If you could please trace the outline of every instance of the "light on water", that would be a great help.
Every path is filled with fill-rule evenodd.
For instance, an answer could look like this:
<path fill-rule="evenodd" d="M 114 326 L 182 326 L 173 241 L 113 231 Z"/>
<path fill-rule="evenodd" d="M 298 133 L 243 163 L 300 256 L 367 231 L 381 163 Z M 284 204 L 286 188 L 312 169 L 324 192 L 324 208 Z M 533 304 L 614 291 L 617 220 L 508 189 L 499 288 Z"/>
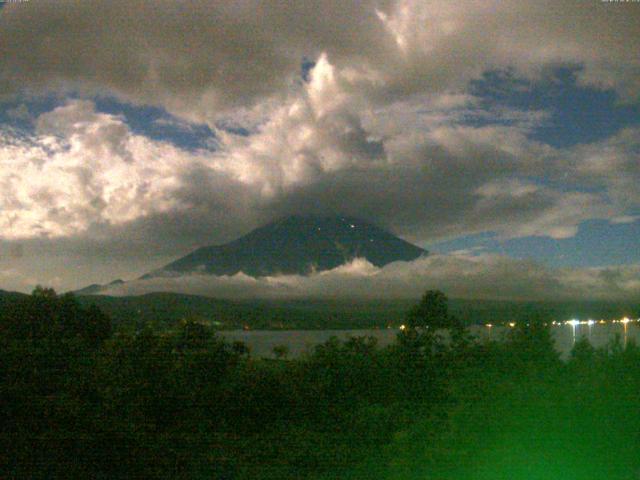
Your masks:
<path fill-rule="evenodd" d="M 245 342 L 255 356 L 271 356 L 273 347 L 284 344 L 289 347 L 292 356 L 296 356 L 312 350 L 314 346 L 327 341 L 332 335 L 344 340 L 350 337 L 375 337 L 381 347 L 395 342 L 398 332 L 405 331 L 408 327 L 403 324 L 383 329 L 339 330 L 283 330 L 219 331 L 221 335 L 232 341 L 237 340 Z M 611 320 L 582 320 L 576 319 L 550 322 L 549 327 L 557 349 L 563 357 L 567 357 L 575 344 L 582 336 L 587 337 L 595 348 L 604 347 L 619 334 L 623 343 L 628 343 L 629 339 L 636 339 L 640 342 L 639 320 L 626 318 Z M 489 323 L 469 327 L 468 331 L 480 341 L 495 340 L 499 341 L 505 338 L 509 332 L 520 323 L 510 322 L 504 325 Z"/>

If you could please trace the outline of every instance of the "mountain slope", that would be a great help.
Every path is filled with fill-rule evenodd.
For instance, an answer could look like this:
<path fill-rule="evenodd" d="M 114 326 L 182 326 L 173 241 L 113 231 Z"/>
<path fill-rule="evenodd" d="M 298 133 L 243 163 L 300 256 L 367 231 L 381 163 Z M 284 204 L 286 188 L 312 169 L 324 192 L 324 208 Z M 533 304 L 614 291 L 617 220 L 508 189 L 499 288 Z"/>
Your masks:
<path fill-rule="evenodd" d="M 328 270 L 339 266 L 357 257 L 365 258 L 374 265 L 380 267 L 395 261 L 410 261 L 428 253 L 424 250 L 401 239 L 382 229 L 357 219 L 348 217 L 328 217 L 292 216 L 263 226 L 232 242 L 222 245 L 203 247 L 141 278 L 148 278 L 156 276 L 201 273 L 217 275 L 231 275 L 241 272 L 254 277 L 282 274 L 296 274 L 305 275 L 315 271 Z"/>
<path fill-rule="evenodd" d="M 87 295 L 98 294 L 106 288 L 113 287 L 124 284 L 124 281 L 120 279 L 117 279 L 105 285 L 96 284 L 92 284 L 88 286 L 73 292 L 77 295 Z"/>

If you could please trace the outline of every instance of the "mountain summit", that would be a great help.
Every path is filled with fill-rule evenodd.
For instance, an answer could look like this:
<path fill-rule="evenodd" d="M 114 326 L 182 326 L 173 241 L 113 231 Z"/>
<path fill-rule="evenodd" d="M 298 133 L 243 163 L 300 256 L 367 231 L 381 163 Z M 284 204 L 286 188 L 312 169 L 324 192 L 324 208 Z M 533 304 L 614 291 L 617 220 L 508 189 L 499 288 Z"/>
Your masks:
<path fill-rule="evenodd" d="M 141 278 L 148 278 L 158 276 L 198 273 L 217 275 L 231 275 L 241 272 L 254 277 L 288 274 L 306 275 L 313 272 L 332 269 L 348 262 L 357 257 L 364 258 L 374 265 L 380 267 L 395 261 L 410 261 L 427 254 L 427 251 L 403 240 L 384 230 L 360 220 L 344 216 L 333 217 L 291 216 L 260 227 L 242 237 L 227 244 L 203 247 Z"/>

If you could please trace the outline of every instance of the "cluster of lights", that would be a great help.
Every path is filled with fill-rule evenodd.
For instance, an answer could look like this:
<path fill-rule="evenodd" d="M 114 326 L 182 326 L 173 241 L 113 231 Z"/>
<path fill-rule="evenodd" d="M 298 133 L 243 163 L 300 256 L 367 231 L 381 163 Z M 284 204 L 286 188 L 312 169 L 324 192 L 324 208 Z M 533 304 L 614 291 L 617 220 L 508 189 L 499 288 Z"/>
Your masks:
<path fill-rule="evenodd" d="M 575 327 L 581 325 L 585 325 L 592 326 L 596 324 L 618 323 L 626 325 L 633 322 L 636 323 L 640 323 L 640 319 L 630 319 L 627 317 L 617 320 L 611 320 L 607 321 L 602 319 L 597 321 L 591 319 L 587 320 L 583 320 L 573 319 L 562 322 L 563 321 L 552 321 L 551 325 L 555 326 L 568 325 Z M 507 327 L 513 328 L 517 325 L 516 322 L 509 322 Z M 491 323 L 486 323 L 484 326 L 488 328 L 491 328 L 495 325 Z M 407 327 L 403 324 L 398 328 L 403 332 Z M 387 328 L 391 328 L 390 324 Z M 549 324 L 544 323 L 545 326 Z M 527 327 L 529 324 L 527 322 Z"/>
<path fill-rule="evenodd" d="M 589 319 L 590 320 L 581 320 L 573 319 L 565 321 L 564 324 L 574 326 L 583 325 L 587 325 L 591 326 L 596 324 L 596 323 L 600 324 L 613 323 L 627 324 L 633 322 L 640 322 L 640 319 L 633 320 L 626 317 L 623 318 L 618 320 L 605 321 L 607 320 L 601 320 L 597 321 Z M 558 325 L 561 323 L 553 321 L 553 325 Z"/>
<path fill-rule="evenodd" d="M 607 321 L 602 319 L 597 321 L 592 319 L 586 320 L 581 320 L 573 319 L 562 322 L 563 321 L 552 321 L 551 325 L 555 326 L 568 325 L 575 327 L 581 325 L 585 325 L 592 326 L 596 324 L 618 323 L 622 324 L 635 323 L 640 323 L 640 318 L 635 320 L 625 317 L 618 320 L 611 320 Z M 509 322 L 507 327 L 513 328 L 517 325 L 516 322 Z M 488 328 L 491 328 L 495 325 L 491 323 L 486 323 L 484 326 Z M 544 323 L 545 326 L 549 324 Z"/>

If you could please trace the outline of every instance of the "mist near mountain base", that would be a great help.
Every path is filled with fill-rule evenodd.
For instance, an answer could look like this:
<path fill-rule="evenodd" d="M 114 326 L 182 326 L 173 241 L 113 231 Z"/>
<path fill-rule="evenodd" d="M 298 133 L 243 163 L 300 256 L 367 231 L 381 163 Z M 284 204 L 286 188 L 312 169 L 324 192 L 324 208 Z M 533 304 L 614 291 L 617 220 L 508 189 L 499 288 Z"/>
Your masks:
<path fill-rule="evenodd" d="M 425 289 L 440 288 L 452 297 L 475 299 L 518 300 L 538 300 L 625 299 L 636 298 L 640 292 L 639 272 L 637 266 L 609 268 L 553 268 L 528 260 L 519 260 L 500 255 L 488 254 L 471 255 L 465 254 L 440 255 L 436 254 L 409 262 L 397 261 L 378 269 L 364 258 L 357 258 L 334 269 L 303 275 L 275 275 L 256 278 L 242 273 L 219 276 L 195 273 L 186 275 L 166 276 L 135 280 L 103 290 L 102 295 L 136 295 L 154 292 L 167 292 L 184 293 L 229 299 L 265 298 L 270 299 L 309 298 L 332 299 L 417 298 Z"/>

